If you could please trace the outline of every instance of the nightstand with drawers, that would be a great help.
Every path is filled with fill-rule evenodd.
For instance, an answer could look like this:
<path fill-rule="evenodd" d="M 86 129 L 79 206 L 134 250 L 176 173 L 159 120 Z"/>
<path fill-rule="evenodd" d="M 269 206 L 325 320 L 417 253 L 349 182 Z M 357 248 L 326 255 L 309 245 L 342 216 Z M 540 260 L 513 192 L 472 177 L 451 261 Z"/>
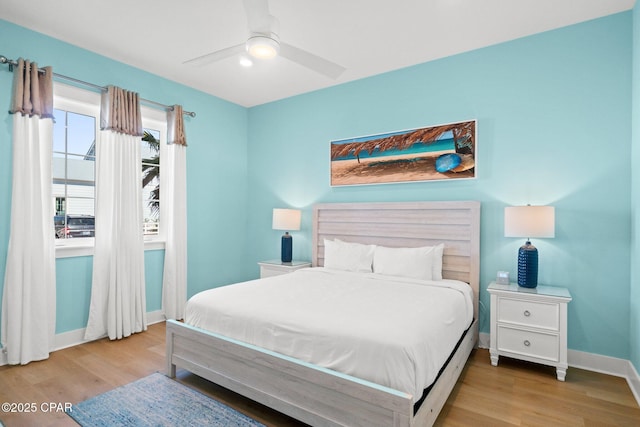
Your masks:
<path fill-rule="evenodd" d="M 556 367 L 557 380 L 565 381 L 567 366 L 567 307 L 572 298 L 567 288 L 540 285 L 535 288 L 520 287 L 514 283 L 503 285 L 492 282 L 487 289 L 491 296 L 490 343 L 491 365 L 497 366 L 500 355 Z"/>
<path fill-rule="evenodd" d="M 274 276 L 291 273 L 296 270 L 303 268 L 312 267 L 312 262 L 302 261 L 282 262 L 279 260 L 270 260 L 258 262 L 260 269 L 260 278 L 264 278 Z"/>

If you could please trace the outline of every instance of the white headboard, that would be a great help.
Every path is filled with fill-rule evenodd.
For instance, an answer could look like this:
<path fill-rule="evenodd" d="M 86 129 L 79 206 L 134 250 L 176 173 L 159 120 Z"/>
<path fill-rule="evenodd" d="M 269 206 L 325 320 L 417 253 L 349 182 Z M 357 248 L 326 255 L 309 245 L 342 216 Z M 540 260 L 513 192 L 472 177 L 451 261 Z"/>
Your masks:
<path fill-rule="evenodd" d="M 474 292 L 475 317 L 478 317 L 480 226 L 480 201 L 449 201 L 447 202 L 424 202 L 336 203 L 315 205 L 313 211 L 313 266 L 322 266 L 324 261 L 324 239 L 338 239 L 349 242 L 381 245 L 391 247 L 408 247 L 431 246 L 444 242 L 443 271 L 443 278 L 460 280 L 469 283 Z"/>

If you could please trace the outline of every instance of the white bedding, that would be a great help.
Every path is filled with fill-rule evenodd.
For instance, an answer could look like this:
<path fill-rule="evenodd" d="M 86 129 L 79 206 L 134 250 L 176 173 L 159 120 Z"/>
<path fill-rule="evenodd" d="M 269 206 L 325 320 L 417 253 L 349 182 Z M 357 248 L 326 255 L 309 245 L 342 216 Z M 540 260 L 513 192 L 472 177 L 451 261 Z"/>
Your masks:
<path fill-rule="evenodd" d="M 185 323 L 216 333 L 411 394 L 416 402 L 421 397 L 423 390 L 433 382 L 463 333 L 471 324 L 473 316 L 472 292 L 468 284 L 454 280 L 428 281 L 400 278 L 370 273 L 354 273 L 318 268 L 308 268 L 284 275 L 271 277 L 208 290 L 195 295 L 187 302 Z"/>

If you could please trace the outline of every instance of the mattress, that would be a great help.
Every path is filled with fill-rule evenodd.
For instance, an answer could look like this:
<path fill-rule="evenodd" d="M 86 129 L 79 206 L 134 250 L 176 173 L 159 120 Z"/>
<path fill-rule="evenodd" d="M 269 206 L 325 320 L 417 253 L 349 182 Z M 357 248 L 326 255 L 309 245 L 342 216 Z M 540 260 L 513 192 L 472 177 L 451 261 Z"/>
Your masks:
<path fill-rule="evenodd" d="M 367 273 L 355 273 L 319 268 L 309 268 L 282 275 L 225 286 L 201 292 L 189 299 L 186 307 L 185 322 L 191 325 L 317 365 L 411 394 L 415 402 L 421 397 L 423 390 L 432 384 L 462 335 L 473 320 L 472 290 L 466 283 L 452 280 L 426 281 Z"/>

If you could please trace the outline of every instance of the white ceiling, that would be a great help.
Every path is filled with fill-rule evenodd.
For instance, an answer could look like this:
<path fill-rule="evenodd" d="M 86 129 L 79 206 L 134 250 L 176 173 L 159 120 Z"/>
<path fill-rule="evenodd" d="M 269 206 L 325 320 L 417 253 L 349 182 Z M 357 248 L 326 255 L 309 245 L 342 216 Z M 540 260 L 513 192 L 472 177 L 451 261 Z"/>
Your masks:
<path fill-rule="evenodd" d="M 249 34 L 242 0 L 0 0 L 0 18 L 241 105 L 248 107 L 417 64 L 544 31 L 631 9 L 636 0 L 269 0 L 270 13 L 280 20 L 280 40 L 344 66 L 346 70 L 338 79 L 333 80 L 280 57 L 268 62 L 256 62 L 252 68 L 242 68 L 236 56 L 201 67 L 183 65 L 185 60 L 244 42 Z M 28 58 L 29 51 L 21 55 Z"/>

